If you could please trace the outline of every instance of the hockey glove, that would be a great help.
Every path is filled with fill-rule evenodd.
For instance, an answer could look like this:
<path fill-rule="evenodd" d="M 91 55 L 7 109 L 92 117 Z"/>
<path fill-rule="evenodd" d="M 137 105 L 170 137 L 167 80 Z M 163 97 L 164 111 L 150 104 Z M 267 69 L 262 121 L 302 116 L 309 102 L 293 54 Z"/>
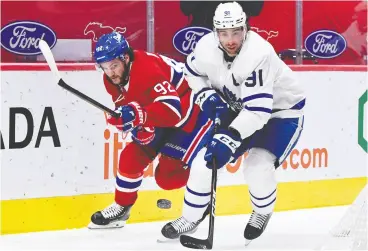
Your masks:
<path fill-rule="evenodd" d="M 213 162 L 212 164 L 213 159 L 216 159 L 216 165 L 218 169 L 222 167 L 229 162 L 232 156 L 235 152 L 237 148 L 241 145 L 241 138 L 238 132 L 232 129 L 220 129 L 218 133 L 214 135 L 212 139 L 207 146 L 207 150 L 204 157 L 205 161 L 207 161 L 207 168 L 213 168 Z"/>
<path fill-rule="evenodd" d="M 146 145 L 150 143 L 154 140 L 155 136 L 155 128 L 153 127 L 145 127 L 139 126 L 135 128 L 134 128 L 131 133 L 132 133 L 132 140 L 142 145 Z"/>
<path fill-rule="evenodd" d="M 147 115 L 144 109 L 136 102 L 131 102 L 126 105 L 120 107 L 115 111 L 121 114 L 120 118 L 110 117 L 108 118 L 108 122 L 124 132 L 129 132 L 131 131 L 138 126 L 142 125 L 146 122 Z"/>
<path fill-rule="evenodd" d="M 203 112 L 205 112 L 208 117 L 213 120 L 215 116 L 217 112 L 221 118 L 223 113 L 226 113 L 228 110 L 228 105 L 215 90 L 208 88 L 204 88 L 199 93 L 197 99 L 197 103 L 200 107 Z"/>

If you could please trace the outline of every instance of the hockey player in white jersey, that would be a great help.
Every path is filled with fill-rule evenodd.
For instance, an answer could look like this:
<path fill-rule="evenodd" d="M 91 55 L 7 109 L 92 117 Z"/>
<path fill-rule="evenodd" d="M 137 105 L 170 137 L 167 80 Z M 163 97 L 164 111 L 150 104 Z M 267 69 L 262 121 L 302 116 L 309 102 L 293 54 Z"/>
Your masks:
<path fill-rule="evenodd" d="M 165 238 L 176 239 L 181 235 L 194 232 L 201 221 L 210 201 L 212 160 L 216 158 L 216 167 L 222 170 L 227 163 L 234 161 L 248 150 L 248 155 L 243 164 L 244 175 L 248 185 L 253 211 L 244 231 L 244 235 L 247 244 L 262 234 L 273 212 L 276 200 L 277 188 L 277 182 L 275 178 L 275 171 L 282 163 L 298 141 L 303 125 L 303 108 L 305 104 L 305 96 L 292 71 L 276 54 L 271 44 L 254 32 L 249 30 L 246 14 L 237 2 L 220 4 L 216 9 L 214 19 L 214 31 L 206 35 L 198 42 L 194 52 L 187 57 L 186 66 L 186 76 L 190 86 L 198 95 L 197 101 L 203 111 L 213 118 L 215 113 L 220 114 L 221 128 L 213 137 L 209 144 L 198 153 L 191 166 L 191 170 L 185 193 L 182 217 L 166 224 L 161 232 Z M 239 194 L 239 200 L 245 195 Z"/>

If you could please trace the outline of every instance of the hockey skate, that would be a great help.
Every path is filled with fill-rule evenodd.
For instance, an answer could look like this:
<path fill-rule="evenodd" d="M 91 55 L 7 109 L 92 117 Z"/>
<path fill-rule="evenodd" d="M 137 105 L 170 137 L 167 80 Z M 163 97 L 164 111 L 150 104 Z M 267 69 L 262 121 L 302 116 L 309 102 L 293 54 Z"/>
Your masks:
<path fill-rule="evenodd" d="M 268 223 L 270 218 L 272 215 L 272 213 L 264 215 L 253 211 L 244 231 L 244 237 L 246 241 L 245 245 L 247 245 L 253 240 L 259 237 L 264 231 Z"/>
<path fill-rule="evenodd" d="M 183 217 L 181 215 L 181 217 L 175 220 L 168 223 L 163 227 L 161 231 L 162 235 L 160 239 L 158 239 L 158 242 L 162 242 L 162 243 L 166 242 L 175 241 L 179 240 L 180 235 L 185 234 L 191 234 L 195 232 L 196 232 L 197 228 L 201 221 L 202 220 L 200 220 L 196 222 L 191 222 L 187 220 Z"/>
<path fill-rule="evenodd" d="M 163 243 L 165 242 L 178 241 L 181 234 L 191 234 L 195 233 L 199 225 L 206 217 L 209 213 L 209 207 L 207 207 L 207 208 L 203 215 L 201 219 L 196 222 L 191 222 L 187 220 L 183 217 L 182 216 L 179 218 L 166 224 L 162 229 L 161 231 L 162 235 L 157 241 Z"/>
<path fill-rule="evenodd" d="M 91 216 L 91 222 L 88 226 L 89 229 L 98 229 L 119 228 L 124 227 L 124 226 L 126 222 L 129 218 L 132 205 L 126 206 L 121 206 L 114 202 L 114 203 L 109 206 L 103 210 L 102 211 L 98 211 Z"/>

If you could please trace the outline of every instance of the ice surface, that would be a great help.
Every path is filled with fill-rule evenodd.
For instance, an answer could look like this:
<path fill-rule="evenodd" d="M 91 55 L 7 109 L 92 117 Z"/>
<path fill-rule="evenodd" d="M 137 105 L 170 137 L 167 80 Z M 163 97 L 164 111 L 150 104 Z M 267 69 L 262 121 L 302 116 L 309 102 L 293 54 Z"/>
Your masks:
<path fill-rule="evenodd" d="M 220 216 L 216 218 L 215 223 L 214 250 L 314 250 L 318 250 L 328 235 L 328 231 L 334 227 L 343 215 L 347 208 L 345 205 L 338 207 L 331 207 L 312 209 L 278 212 L 274 213 L 264 234 L 259 238 L 250 243 L 248 247 L 244 247 L 244 241 L 243 232 L 250 215 Z M 99 230 L 79 229 L 8 235 L 0 236 L 0 250 L 103 250 L 189 250 L 181 246 L 179 242 L 169 243 L 158 243 L 157 239 L 160 235 L 161 228 L 167 222 L 154 222 L 152 223 L 128 224 L 123 228 L 119 229 Z M 200 225 L 199 230 L 193 235 L 200 238 L 206 238 L 208 229 L 208 218 Z"/>

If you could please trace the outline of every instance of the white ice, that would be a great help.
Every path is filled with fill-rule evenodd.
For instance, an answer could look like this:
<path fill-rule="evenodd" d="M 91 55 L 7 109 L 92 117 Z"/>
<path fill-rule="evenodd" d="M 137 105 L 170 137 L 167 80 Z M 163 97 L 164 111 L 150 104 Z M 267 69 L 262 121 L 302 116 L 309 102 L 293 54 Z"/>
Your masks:
<path fill-rule="evenodd" d="M 214 250 L 259 250 L 263 249 L 272 250 L 319 250 L 322 244 L 326 241 L 329 230 L 337 224 L 343 215 L 347 208 L 345 205 L 338 207 L 331 207 L 312 209 L 278 212 L 274 213 L 264 234 L 259 238 L 250 243 L 248 247 L 245 247 L 244 242 L 243 232 L 250 215 L 222 216 L 216 217 L 215 223 Z M 159 243 L 157 242 L 162 226 L 167 222 L 154 222 L 152 223 L 128 224 L 123 228 L 110 230 L 99 230 L 79 229 L 21 234 L 5 235 L 0 237 L 0 250 L 43 250 L 41 249 L 50 250 L 188 250 L 178 242 L 170 243 Z M 208 229 L 208 219 L 200 225 L 199 229 L 193 236 L 201 238 L 206 238 Z"/>

